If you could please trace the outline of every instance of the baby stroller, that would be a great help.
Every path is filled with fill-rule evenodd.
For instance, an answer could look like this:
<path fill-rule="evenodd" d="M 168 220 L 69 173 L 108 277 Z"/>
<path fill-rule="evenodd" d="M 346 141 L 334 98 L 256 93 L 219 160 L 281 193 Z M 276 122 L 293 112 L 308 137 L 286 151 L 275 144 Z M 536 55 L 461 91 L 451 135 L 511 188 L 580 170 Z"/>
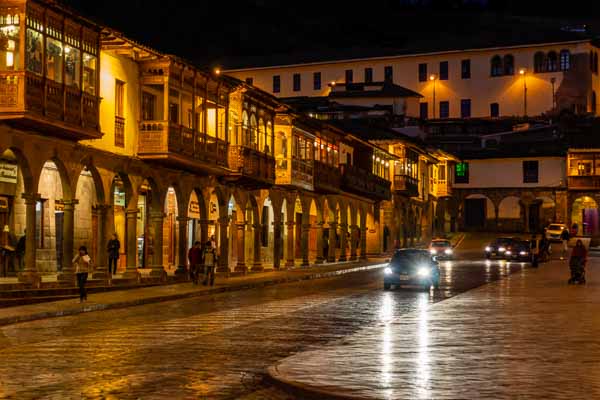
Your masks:
<path fill-rule="evenodd" d="M 568 284 L 586 284 L 585 273 L 585 260 L 581 257 L 571 257 L 569 264 L 571 273 L 571 277 L 568 281 Z"/>

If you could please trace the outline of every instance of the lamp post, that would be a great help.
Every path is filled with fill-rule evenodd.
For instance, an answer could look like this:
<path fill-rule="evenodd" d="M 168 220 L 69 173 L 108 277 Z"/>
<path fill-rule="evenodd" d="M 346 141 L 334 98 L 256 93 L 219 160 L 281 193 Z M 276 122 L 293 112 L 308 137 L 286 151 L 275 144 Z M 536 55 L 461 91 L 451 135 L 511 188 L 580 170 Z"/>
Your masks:
<path fill-rule="evenodd" d="M 435 74 L 431 74 L 429 78 L 433 83 L 433 119 L 435 119 L 436 101 L 436 85 L 437 75 Z"/>
<path fill-rule="evenodd" d="M 519 74 L 523 76 L 523 91 L 524 99 L 523 103 L 524 109 L 524 115 L 526 118 L 527 114 L 527 93 L 526 76 L 527 70 L 526 68 L 522 68 L 519 70 Z"/>

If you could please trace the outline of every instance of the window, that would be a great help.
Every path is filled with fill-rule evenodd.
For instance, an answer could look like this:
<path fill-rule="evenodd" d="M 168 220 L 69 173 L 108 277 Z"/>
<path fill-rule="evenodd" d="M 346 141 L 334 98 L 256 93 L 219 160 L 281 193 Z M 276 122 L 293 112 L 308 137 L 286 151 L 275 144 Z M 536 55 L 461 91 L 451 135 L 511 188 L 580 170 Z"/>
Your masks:
<path fill-rule="evenodd" d="M 514 75 L 514 58 L 513 56 L 509 54 L 504 56 L 503 65 L 504 75 Z"/>
<path fill-rule="evenodd" d="M 556 52 L 552 51 L 547 54 L 546 63 L 546 72 L 554 72 L 558 70 L 558 57 Z"/>
<path fill-rule="evenodd" d="M 42 34 L 30 28 L 27 28 L 26 35 L 26 66 L 28 71 L 41 75 L 43 71 L 43 41 Z"/>
<path fill-rule="evenodd" d="M 83 91 L 88 93 L 92 95 L 96 95 L 97 65 L 97 59 L 95 56 L 85 53 L 83 55 Z"/>
<path fill-rule="evenodd" d="M 280 76 L 278 75 L 274 75 L 273 78 L 273 93 L 280 93 Z"/>
<path fill-rule="evenodd" d="M 439 65 L 439 79 L 442 80 L 448 80 L 448 61 L 441 61 Z"/>
<path fill-rule="evenodd" d="M 499 103 L 491 103 L 490 106 L 490 116 L 494 118 L 500 117 L 499 116 L 500 113 L 499 108 Z"/>
<path fill-rule="evenodd" d="M 156 96 L 152 94 L 147 92 L 142 92 L 142 116 L 143 120 L 154 120 L 156 101 Z"/>
<path fill-rule="evenodd" d="M 293 91 L 300 91 L 301 89 L 301 75 L 298 73 L 294 74 L 293 75 Z"/>
<path fill-rule="evenodd" d="M 58 83 L 62 83 L 63 56 L 62 52 L 63 50 L 61 41 L 55 39 L 47 36 L 46 41 L 46 77 Z"/>
<path fill-rule="evenodd" d="M 0 42 L 0 70 L 4 71 L 15 70 L 19 70 L 21 61 L 21 44 L 20 37 L 19 16 L 18 14 L 12 15 L 0 15 L 0 38 L 2 39 Z"/>
<path fill-rule="evenodd" d="M 440 101 L 439 106 L 439 117 L 443 119 L 444 118 L 449 118 L 449 102 L 447 101 Z"/>
<path fill-rule="evenodd" d="M 179 105 L 175 103 L 169 103 L 169 121 L 173 123 L 178 124 L 179 122 Z"/>
<path fill-rule="evenodd" d="M 534 72 L 537 73 L 545 72 L 545 56 L 543 52 L 536 52 L 534 56 Z"/>
<path fill-rule="evenodd" d="M 464 79 L 470 79 L 471 77 L 471 66 L 470 59 L 466 59 L 461 61 L 461 78 Z"/>
<path fill-rule="evenodd" d="M 314 72 L 313 75 L 313 89 L 316 90 L 320 90 L 321 88 L 321 72 Z"/>
<path fill-rule="evenodd" d="M 364 82 L 367 83 L 372 83 L 373 81 L 373 69 L 369 67 L 364 69 Z"/>
<path fill-rule="evenodd" d="M 460 163 L 457 163 L 454 170 L 455 172 L 455 177 L 454 182 L 457 183 L 469 183 L 469 166 L 468 162 L 464 162 Z"/>
<path fill-rule="evenodd" d="M 81 60 L 80 51 L 76 48 L 66 45 L 64 49 L 65 59 L 65 84 L 69 86 L 80 87 L 80 74 Z"/>
<path fill-rule="evenodd" d="M 491 76 L 501 76 L 503 73 L 502 60 L 500 56 L 496 55 L 492 57 L 491 62 L 491 70 L 490 72 Z"/>
<path fill-rule="evenodd" d="M 419 80 L 420 82 L 424 82 L 427 81 L 427 65 L 426 63 L 422 63 L 418 65 L 418 74 Z"/>
<path fill-rule="evenodd" d="M 538 177 L 539 163 L 536 159 L 531 161 L 523 161 L 523 183 L 538 183 Z"/>
<path fill-rule="evenodd" d="M 427 102 L 424 102 L 420 103 L 420 118 L 423 119 L 427 119 L 428 117 L 428 104 Z"/>
<path fill-rule="evenodd" d="M 247 77 L 245 80 L 245 82 L 249 85 L 253 85 L 253 78 L 251 77 Z"/>
<path fill-rule="evenodd" d="M 571 59 L 569 50 L 564 49 L 566 50 L 561 50 L 560 55 L 560 70 L 562 71 L 566 71 L 570 70 L 570 63 Z"/>
<path fill-rule="evenodd" d="M 350 69 L 345 71 L 345 82 L 348 83 L 352 83 L 353 81 L 353 70 Z"/>
<path fill-rule="evenodd" d="M 461 102 L 461 118 L 470 118 L 471 116 L 471 99 L 462 99 Z"/>
<path fill-rule="evenodd" d="M 124 113 L 125 89 L 125 83 L 116 79 L 115 84 L 115 116 L 114 143 L 116 147 L 124 147 L 124 128 L 125 124 Z"/>
<path fill-rule="evenodd" d="M 384 80 L 387 82 L 393 82 L 393 67 L 391 66 L 385 66 L 384 69 Z"/>

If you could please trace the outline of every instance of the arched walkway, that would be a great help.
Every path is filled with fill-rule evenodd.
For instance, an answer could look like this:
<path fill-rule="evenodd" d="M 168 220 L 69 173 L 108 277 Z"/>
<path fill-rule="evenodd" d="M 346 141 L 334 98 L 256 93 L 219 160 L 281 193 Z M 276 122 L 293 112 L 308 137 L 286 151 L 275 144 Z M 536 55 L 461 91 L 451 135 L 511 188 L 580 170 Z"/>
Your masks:
<path fill-rule="evenodd" d="M 575 200 L 572 205 L 571 220 L 571 224 L 577 224 L 579 232 L 585 236 L 595 236 L 599 234 L 598 211 L 598 205 L 596 200 L 589 196 L 582 196 Z"/>

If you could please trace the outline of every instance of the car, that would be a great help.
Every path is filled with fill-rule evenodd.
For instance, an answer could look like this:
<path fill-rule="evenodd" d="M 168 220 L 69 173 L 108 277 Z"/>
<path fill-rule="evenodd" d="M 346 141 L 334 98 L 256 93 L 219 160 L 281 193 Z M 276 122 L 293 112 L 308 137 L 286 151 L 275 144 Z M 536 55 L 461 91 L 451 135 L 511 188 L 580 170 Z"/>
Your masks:
<path fill-rule="evenodd" d="M 440 276 L 440 268 L 434 256 L 433 258 L 428 250 L 418 249 L 398 249 L 394 254 L 387 267 L 384 268 L 384 290 L 388 290 L 393 286 L 397 288 L 403 286 L 419 286 L 425 289 L 430 289 L 432 285 L 435 289 L 439 288 Z"/>
<path fill-rule="evenodd" d="M 513 259 L 513 247 L 519 240 L 518 238 L 510 237 L 500 237 L 492 241 L 489 245 L 485 247 L 484 254 L 486 259 L 496 258 L 505 259 Z"/>
<path fill-rule="evenodd" d="M 517 261 L 528 262 L 532 261 L 532 256 L 531 241 L 527 240 L 520 240 L 515 242 L 515 243 L 512 247 L 512 259 Z"/>
<path fill-rule="evenodd" d="M 452 259 L 454 252 L 453 247 L 450 241 L 446 239 L 433 239 L 430 244 L 429 249 L 431 255 L 437 257 L 437 259 Z"/>
<path fill-rule="evenodd" d="M 553 242 L 560 242 L 563 231 L 568 231 L 568 227 L 564 224 L 550 224 L 545 230 L 546 239 Z"/>

